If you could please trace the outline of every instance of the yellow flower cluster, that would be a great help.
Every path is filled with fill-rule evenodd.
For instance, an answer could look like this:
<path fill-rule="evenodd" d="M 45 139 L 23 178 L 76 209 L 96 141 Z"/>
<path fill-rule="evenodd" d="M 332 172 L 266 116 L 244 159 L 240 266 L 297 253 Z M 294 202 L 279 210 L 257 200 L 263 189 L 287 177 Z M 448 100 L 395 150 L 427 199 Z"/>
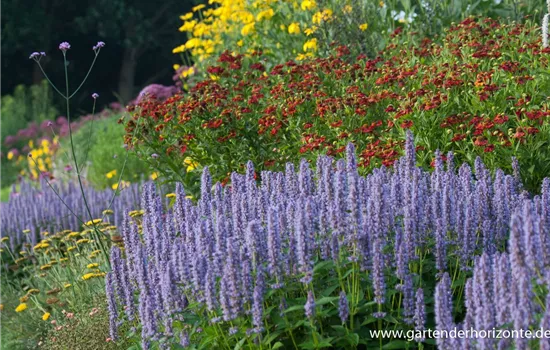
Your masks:
<path fill-rule="evenodd" d="M 301 47 L 307 47 L 306 54 L 298 54 L 302 59 L 306 57 L 314 57 L 317 50 L 317 44 L 307 40 L 307 36 L 311 36 L 322 23 L 331 21 L 334 17 L 335 10 L 341 13 L 351 13 L 353 9 L 349 4 L 343 8 L 320 8 L 316 0 L 208 0 L 211 8 L 202 7 L 179 17 L 183 22 L 179 30 L 188 34 L 188 39 L 185 43 L 173 49 L 173 53 L 187 53 L 199 64 L 209 58 L 217 56 L 226 49 L 239 51 L 244 54 L 248 54 L 257 49 L 261 49 L 267 54 L 275 52 L 279 47 L 285 47 L 287 52 L 299 53 Z M 175 65 L 173 69 L 178 70 L 180 65 Z M 183 79 L 189 74 L 181 73 Z"/>
<path fill-rule="evenodd" d="M 83 281 L 84 280 L 88 280 L 92 278 L 103 277 L 107 274 L 104 272 L 96 272 L 94 273 L 88 273 L 82 276 Z"/>
<path fill-rule="evenodd" d="M 36 145 L 32 139 L 28 143 L 30 150 L 27 157 L 27 167 L 21 170 L 20 174 L 24 176 L 28 175 L 33 179 L 38 179 L 41 173 L 48 172 L 52 169 L 52 158 L 59 144 L 57 136 L 51 141 L 44 139 L 37 144 Z M 7 155 L 8 160 L 14 160 L 17 165 L 23 165 L 25 157 L 24 155 L 20 155 L 16 158 L 10 150 Z"/>

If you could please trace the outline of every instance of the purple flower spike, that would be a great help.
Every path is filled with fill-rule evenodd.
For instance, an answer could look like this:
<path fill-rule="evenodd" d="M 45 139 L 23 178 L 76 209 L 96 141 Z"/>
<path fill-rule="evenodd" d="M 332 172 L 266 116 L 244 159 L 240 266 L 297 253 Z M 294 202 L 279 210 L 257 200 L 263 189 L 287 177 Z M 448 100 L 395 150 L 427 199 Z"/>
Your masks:
<path fill-rule="evenodd" d="M 313 294 L 313 292 L 309 290 L 306 303 L 304 307 L 305 314 L 308 319 L 312 319 L 315 315 L 315 306 L 316 306 Z"/>
<path fill-rule="evenodd" d="M 97 99 L 99 96 L 99 94 L 95 93 L 93 93 L 92 96 L 93 99 Z"/>
<path fill-rule="evenodd" d="M 67 50 L 69 50 L 71 47 L 69 43 L 67 42 L 63 42 L 59 45 L 59 49 L 65 54 Z"/>

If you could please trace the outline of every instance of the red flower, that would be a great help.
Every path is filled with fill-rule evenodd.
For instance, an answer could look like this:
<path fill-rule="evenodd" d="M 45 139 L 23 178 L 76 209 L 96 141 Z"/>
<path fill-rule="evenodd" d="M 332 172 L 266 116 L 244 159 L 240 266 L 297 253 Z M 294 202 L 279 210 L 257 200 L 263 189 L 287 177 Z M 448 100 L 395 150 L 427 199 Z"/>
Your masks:
<path fill-rule="evenodd" d="M 407 129 L 411 128 L 413 124 L 413 121 L 409 120 L 402 122 L 401 125 L 402 128 Z"/>
<path fill-rule="evenodd" d="M 451 140 L 453 142 L 457 142 L 462 140 L 466 138 L 466 134 L 458 134 L 454 136 Z"/>
<path fill-rule="evenodd" d="M 495 149 L 495 145 L 492 144 L 488 145 L 486 148 L 485 146 L 484 152 L 488 153 L 493 151 Z"/>

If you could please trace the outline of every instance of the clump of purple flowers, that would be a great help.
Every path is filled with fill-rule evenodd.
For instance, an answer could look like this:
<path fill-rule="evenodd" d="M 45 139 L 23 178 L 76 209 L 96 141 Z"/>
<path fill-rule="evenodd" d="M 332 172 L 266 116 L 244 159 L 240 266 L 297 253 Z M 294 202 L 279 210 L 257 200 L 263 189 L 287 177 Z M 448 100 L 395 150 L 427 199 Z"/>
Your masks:
<path fill-rule="evenodd" d="M 285 172 L 262 172 L 259 184 L 254 178 L 253 164 L 249 163 L 246 174 L 231 174 L 231 186 L 212 185 L 208 168 L 203 171 L 201 198 L 195 203 L 188 199 L 182 186 L 177 184 L 175 204 L 166 208 L 152 183 L 143 185 L 141 207 L 146 211 L 142 219 L 124 218 L 122 229 L 126 255 L 112 264 L 124 265 L 127 272 L 119 287 L 137 286 L 134 298 L 128 298 L 129 291 L 117 292 L 117 305 L 136 310 L 142 323 L 142 338 L 149 340 L 158 339 L 177 315 L 193 315 L 222 321 L 215 323 L 228 337 L 236 332 L 234 324 L 245 324 L 249 336 L 260 337 L 265 331 L 269 310 L 283 318 L 298 314 L 310 320 L 311 326 L 328 319 L 326 308 L 335 307 L 334 317 L 355 331 L 357 319 L 379 317 L 372 325 L 383 324 L 390 316 L 411 329 L 422 330 L 429 325 L 427 310 L 435 310 L 435 326 L 441 330 L 470 325 L 484 329 L 510 324 L 529 328 L 536 319 L 533 314 L 543 309 L 534 302 L 535 289 L 530 282 L 537 276 L 548 289 L 550 281 L 546 266 L 550 266 L 550 181 L 545 179 L 541 195 L 531 197 L 522 190 L 516 178 L 497 169 L 493 177 L 479 160 L 474 171 L 464 163 L 456 173 L 452 153 L 446 166 L 439 162 L 431 173 L 416 167 L 412 135 L 408 135 L 406 156 L 399 160 L 393 170 L 381 168 L 364 177 L 358 175 L 353 146 L 348 146 L 347 161 L 320 156 L 315 173 L 304 160 L 297 171 L 291 163 Z M 465 291 L 467 317 L 464 324 L 457 324 L 453 312 L 454 287 Z M 428 273 L 439 282 L 433 295 L 426 296 L 421 280 Z M 440 344 L 451 349 L 463 346 L 455 339 L 441 339 Z M 326 297 L 316 293 L 327 288 L 327 280 L 337 284 Z M 471 278 L 467 288 L 455 287 L 457 278 Z M 480 341 L 469 344 L 482 347 L 493 343 Z M 173 287 L 155 288 L 160 281 Z M 431 267 L 430 271 L 422 273 L 422 265 Z M 274 285 L 285 285 L 278 289 L 269 289 Z"/>

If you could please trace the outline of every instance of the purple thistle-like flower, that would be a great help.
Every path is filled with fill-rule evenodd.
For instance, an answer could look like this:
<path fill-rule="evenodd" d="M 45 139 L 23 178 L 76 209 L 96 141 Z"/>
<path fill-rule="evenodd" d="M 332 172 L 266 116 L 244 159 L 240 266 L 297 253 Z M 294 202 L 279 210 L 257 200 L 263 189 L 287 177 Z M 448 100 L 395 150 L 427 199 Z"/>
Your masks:
<path fill-rule="evenodd" d="M 92 97 L 94 100 L 98 98 L 99 96 L 99 94 L 95 93 L 94 94 L 93 92 Z"/>
<path fill-rule="evenodd" d="M 304 306 L 305 316 L 309 319 L 311 320 L 315 315 L 315 308 L 316 306 L 314 296 L 312 291 L 308 291 L 307 299 L 305 304 Z"/>
<path fill-rule="evenodd" d="M 340 318 L 342 323 L 346 323 L 349 316 L 349 309 L 348 300 L 345 291 L 341 291 L 340 293 L 339 302 L 339 316 Z"/>
<path fill-rule="evenodd" d="M 45 52 L 33 52 L 29 57 L 29 59 L 33 59 L 38 62 L 43 56 L 46 56 Z"/>
<path fill-rule="evenodd" d="M 109 272 L 105 278 L 105 288 L 109 314 L 109 323 L 110 337 L 114 340 L 118 339 L 117 328 L 117 322 L 118 314 L 115 296 L 115 292 L 113 284 L 114 280 L 112 272 Z"/>
<path fill-rule="evenodd" d="M 93 50 L 95 51 L 100 49 L 104 47 L 105 45 L 106 44 L 102 41 L 99 41 L 94 47 L 93 45 Z"/>
<path fill-rule="evenodd" d="M 67 53 L 65 52 L 71 48 L 71 47 L 69 43 L 67 42 L 63 42 L 59 45 L 59 49 L 63 52 L 63 54 Z"/>
<path fill-rule="evenodd" d="M 419 288 L 416 292 L 416 304 L 414 316 L 415 331 L 422 331 L 425 329 L 426 317 L 426 313 L 424 295 L 423 289 Z M 415 340 L 418 342 L 423 342 L 424 340 L 423 338 L 419 338 Z"/>

